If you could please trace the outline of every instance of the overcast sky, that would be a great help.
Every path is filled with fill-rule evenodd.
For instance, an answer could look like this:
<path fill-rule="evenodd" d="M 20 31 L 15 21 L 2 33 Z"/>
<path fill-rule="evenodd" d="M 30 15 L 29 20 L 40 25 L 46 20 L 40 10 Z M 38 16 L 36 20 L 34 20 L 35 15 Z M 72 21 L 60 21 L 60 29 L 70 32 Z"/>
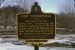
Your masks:
<path fill-rule="evenodd" d="M 41 6 L 43 11 L 45 12 L 49 12 L 58 13 L 60 11 L 58 10 L 62 8 L 60 6 L 65 3 L 69 1 L 70 3 L 70 5 L 71 3 L 73 7 L 73 0 L 40 0 L 38 1 Z"/>
<path fill-rule="evenodd" d="M 60 5 L 61 5 L 65 3 L 67 2 L 65 1 L 70 1 L 73 5 L 73 0 L 34 0 L 38 2 L 41 7 L 43 12 L 47 12 L 58 13 L 59 11 L 60 8 L 61 10 Z M 16 5 L 17 1 L 20 1 L 18 0 L 6 0 L 5 3 L 4 2 L 2 6 L 5 6 L 9 4 L 9 5 L 13 4 Z M 30 1 L 26 0 L 28 1 L 27 3 L 28 5 Z M 31 1 L 32 1 L 33 0 L 31 0 Z M 9 2 L 11 3 L 8 3 Z M 20 3 L 19 2 L 19 4 L 20 4 Z"/>

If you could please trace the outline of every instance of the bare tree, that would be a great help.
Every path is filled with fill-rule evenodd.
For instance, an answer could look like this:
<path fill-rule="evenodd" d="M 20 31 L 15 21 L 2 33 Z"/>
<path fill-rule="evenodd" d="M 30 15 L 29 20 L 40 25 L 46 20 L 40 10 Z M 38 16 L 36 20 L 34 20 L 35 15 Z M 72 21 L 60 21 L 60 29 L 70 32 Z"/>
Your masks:
<path fill-rule="evenodd" d="M 15 6 L 15 4 L 12 8 L 11 6 L 12 5 L 10 5 L 6 7 L 0 8 L 1 10 L 0 15 L 2 18 L 3 19 L 1 23 L 2 23 L 2 24 L 5 28 L 10 25 L 13 26 L 16 24 L 16 14 L 23 13 L 28 13 L 30 8 L 31 8 L 32 4 L 36 1 L 34 0 L 17 0 L 17 2 L 15 3 L 19 4 Z M 6 0 L 8 1 L 10 0 Z M 12 4 L 13 4 L 13 3 L 12 2 Z"/>
<path fill-rule="evenodd" d="M 67 1 L 63 4 L 60 4 L 62 5 L 58 7 L 60 8 L 59 11 L 60 13 L 58 17 L 57 16 L 59 24 L 59 25 L 67 30 L 71 31 L 71 30 L 75 28 L 73 25 L 74 25 L 74 22 L 72 21 L 75 21 L 74 12 L 74 5 L 71 3 L 74 3 L 70 0 L 65 0 Z"/>
<path fill-rule="evenodd" d="M 17 1 L 19 5 L 20 4 L 20 6 L 22 6 L 22 8 L 24 8 L 25 10 L 30 10 L 32 5 L 36 0 L 19 0 Z M 19 1 L 19 2 L 18 1 Z"/>

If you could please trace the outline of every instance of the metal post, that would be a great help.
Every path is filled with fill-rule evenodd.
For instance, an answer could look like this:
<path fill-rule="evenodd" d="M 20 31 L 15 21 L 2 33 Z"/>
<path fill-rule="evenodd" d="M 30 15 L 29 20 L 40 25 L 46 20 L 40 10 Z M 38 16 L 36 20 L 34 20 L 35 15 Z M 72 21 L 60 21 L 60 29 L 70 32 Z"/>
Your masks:
<path fill-rule="evenodd" d="M 39 50 L 39 47 L 36 43 L 34 46 L 34 50 Z"/>
<path fill-rule="evenodd" d="M 34 46 L 34 50 L 39 50 L 39 48 L 43 43 L 34 44 L 33 42 L 32 46 Z"/>

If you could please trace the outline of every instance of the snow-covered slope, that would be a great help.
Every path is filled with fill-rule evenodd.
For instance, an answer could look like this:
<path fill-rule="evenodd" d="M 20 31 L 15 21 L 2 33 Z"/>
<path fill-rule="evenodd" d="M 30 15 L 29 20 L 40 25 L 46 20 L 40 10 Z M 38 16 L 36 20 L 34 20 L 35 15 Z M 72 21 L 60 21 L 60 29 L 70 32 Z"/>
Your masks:
<path fill-rule="evenodd" d="M 0 50 L 34 50 L 34 47 L 27 45 L 17 45 L 13 44 L 10 42 L 8 42 L 11 41 L 14 39 L 10 39 L 12 40 L 7 39 L 10 40 L 8 41 L 6 39 L 0 38 Z M 75 39 L 74 41 L 75 37 L 74 35 L 75 35 L 75 34 L 70 34 L 68 35 L 58 35 L 58 38 L 60 39 L 50 40 L 49 39 L 48 43 L 54 43 L 55 42 L 64 44 L 68 44 L 75 43 Z M 45 48 L 41 47 L 40 50 L 75 50 L 75 48 L 71 48 L 61 47 L 57 47 L 56 48 L 48 47 L 50 48 L 44 47 Z M 6 41 L 7 41 L 7 42 L 3 42 Z M 16 40 L 15 39 L 15 41 L 16 41 Z"/>
<path fill-rule="evenodd" d="M 34 50 L 34 47 L 33 47 L 26 45 L 16 45 L 9 43 L 0 43 L 0 50 Z M 75 48 L 71 48 L 59 47 L 53 47 L 55 48 L 49 47 L 50 48 L 44 47 L 40 47 L 39 50 L 75 50 Z"/>
<path fill-rule="evenodd" d="M 67 34 L 61 35 L 63 34 L 58 34 L 57 36 L 56 34 L 56 39 L 47 41 L 50 43 L 55 42 L 63 43 L 69 41 L 75 41 L 75 34 Z"/>
<path fill-rule="evenodd" d="M 24 45 L 20 45 L 20 46 L 9 43 L 0 43 L 0 50 L 31 50 L 29 49 L 33 50 L 33 47 L 26 45 L 22 46 Z"/>

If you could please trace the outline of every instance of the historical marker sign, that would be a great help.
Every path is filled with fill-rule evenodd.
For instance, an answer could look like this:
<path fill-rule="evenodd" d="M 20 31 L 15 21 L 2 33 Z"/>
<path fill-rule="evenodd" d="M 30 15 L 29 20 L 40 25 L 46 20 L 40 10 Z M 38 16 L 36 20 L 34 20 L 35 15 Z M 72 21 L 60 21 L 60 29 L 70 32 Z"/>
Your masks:
<path fill-rule="evenodd" d="M 25 14 L 22 14 L 18 15 L 18 19 L 17 17 L 18 23 L 18 35 L 19 39 L 54 39 L 55 35 L 55 15 L 51 14 L 43 14 L 39 15 Z"/>
<path fill-rule="evenodd" d="M 19 39 L 27 40 L 27 43 L 29 40 L 30 42 L 39 42 L 39 41 L 45 41 L 46 42 L 48 39 L 54 39 L 55 38 L 55 15 L 51 13 L 41 13 L 41 9 L 39 8 L 39 6 L 37 6 L 37 4 L 33 6 L 31 13 L 30 14 L 20 14 L 17 16 L 17 27 L 18 29 L 17 29 L 17 32 L 18 32 L 18 37 Z M 35 6 L 37 8 L 37 12 L 35 8 Z M 33 11 L 33 9 L 36 11 Z M 38 12 L 38 10 L 40 11 Z M 39 9 L 38 8 L 39 8 Z"/>

